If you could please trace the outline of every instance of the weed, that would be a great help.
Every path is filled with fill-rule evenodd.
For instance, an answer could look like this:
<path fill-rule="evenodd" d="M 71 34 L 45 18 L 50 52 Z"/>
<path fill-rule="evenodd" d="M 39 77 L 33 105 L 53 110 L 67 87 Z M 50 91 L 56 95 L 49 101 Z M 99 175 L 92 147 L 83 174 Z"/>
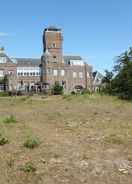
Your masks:
<path fill-rule="evenodd" d="M 28 163 L 24 163 L 26 164 L 19 169 L 27 173 L 32 173 L 36 171 L 36 168 L 32 162 L 26 162 Z"/>
<path fill-rule="evenodd" d="M 10 116 L 5 118 L 3 121 L 3 123 L 8 124 L 16 123 L 17 122 L 16 118 L 12 115 L 10 115 Z"/>
<path fill-rule="evenodd" d="M 4 145 L 8 143 L 9 142 L 8 139 L 4 134 L 0 133 L 0 145 Z"/>
<path fill-rule="evenodd" d="M 38 138 L 33 136 L 29 136 L 25 142 L 24 143 L 24 147 L 31 149 L 35 149 L 34 148 L 39 146 L 40 142 Z"/>
<path fill-rule="evenodd" d="M 122 136 L 114 134 L 110 134 L 110 135 L 105 137 L 105 141 L 108 143 L 115 144 L 124 144 L 125 142 L 124 138 Z"/>

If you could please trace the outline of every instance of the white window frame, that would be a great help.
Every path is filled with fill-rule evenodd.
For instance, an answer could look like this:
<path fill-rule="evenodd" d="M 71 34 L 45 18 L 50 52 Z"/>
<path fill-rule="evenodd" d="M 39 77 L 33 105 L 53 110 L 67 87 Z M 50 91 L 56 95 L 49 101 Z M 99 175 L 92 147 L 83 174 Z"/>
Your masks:
<path fill-rule="evenodd" d="M 77 72 L 73 72 L 73 78 L 77 78 Z"/>
<path fill-rule="evenodd" d="M 61 70 L 61 76 L 65 76 L 65 70 Z"/>
<path fill-rule="evenodd" d="M 79 78 L 82 79 L 83 77 L 83 72 L 79 72 Z"/>
<path fill-rule="evenodd" d="M 56 76 L 58 75 L 58 70 L 54 69 L 53 71 L 53 75 Z"/>

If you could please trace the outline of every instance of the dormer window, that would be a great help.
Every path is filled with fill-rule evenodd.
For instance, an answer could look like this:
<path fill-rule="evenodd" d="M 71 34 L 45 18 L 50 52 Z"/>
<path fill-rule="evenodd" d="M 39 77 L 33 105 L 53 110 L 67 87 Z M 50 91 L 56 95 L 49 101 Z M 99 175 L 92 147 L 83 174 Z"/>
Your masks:
<path fill-rule="evenodd" d="M 6 57 L 0 57 L 0 63 L 6 63 Z"/>

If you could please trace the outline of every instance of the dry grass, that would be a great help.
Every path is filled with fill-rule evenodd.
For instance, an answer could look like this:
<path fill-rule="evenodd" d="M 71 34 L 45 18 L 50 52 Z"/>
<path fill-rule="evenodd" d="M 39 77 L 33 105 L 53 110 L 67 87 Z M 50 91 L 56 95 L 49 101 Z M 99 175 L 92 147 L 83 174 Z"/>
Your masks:
<path fill-rule="evenodd" d="M 45 98 L 37 97 L 12 97 L 14 98 L 4 97 L 0 97 L 0 129 L 9 140 L 8 144 L 0 145 L 0 184 L 27 184 L 104 184 L 131 184 L 132 182 L 132 103 L 121 101 L 111 97 L 94 95 L 90 96 L 86 95 L 80 96 L 56 96 Z M 42 143 L 34 149 L 28 149 L 23 146 L 29 133 L 31 137 L 36 137 Z M 5 119 L 10 119 L 10 117 L 18 121 L 15 123 L 4 123 Z M 29 142 L 31 143 L 35 141 L 32 139 Z"/>

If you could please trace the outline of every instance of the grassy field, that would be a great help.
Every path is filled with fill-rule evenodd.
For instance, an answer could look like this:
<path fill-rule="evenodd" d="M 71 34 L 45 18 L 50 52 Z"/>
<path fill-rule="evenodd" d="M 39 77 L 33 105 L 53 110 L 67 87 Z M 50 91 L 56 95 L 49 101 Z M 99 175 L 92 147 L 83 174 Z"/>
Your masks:
<path fill-rule="evenodd" d="M 93 95 L 83 95 L 81 96 L 54 96 L 45 98 L 37 96 L 31 97 L 1 97 L 0 100 L 0 184 L 132 184 L 132 102 L 121 101 L 112 97 Z"/>

